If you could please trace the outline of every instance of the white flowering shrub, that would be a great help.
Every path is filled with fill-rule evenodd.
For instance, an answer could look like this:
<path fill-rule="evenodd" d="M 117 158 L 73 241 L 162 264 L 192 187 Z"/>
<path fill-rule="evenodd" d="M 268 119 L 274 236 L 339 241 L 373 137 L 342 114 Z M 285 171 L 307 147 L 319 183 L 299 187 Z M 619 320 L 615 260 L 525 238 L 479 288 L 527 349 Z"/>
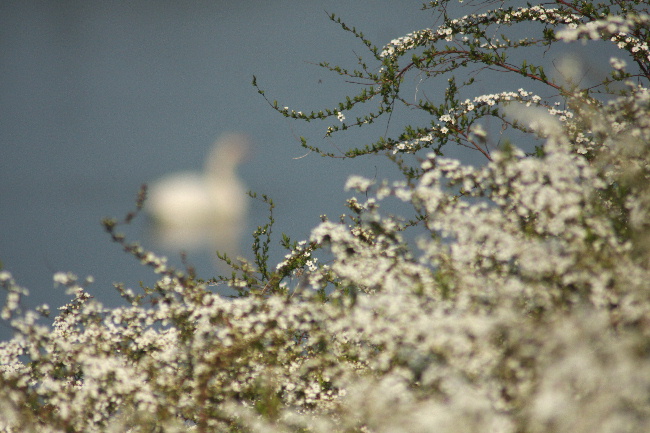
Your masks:
<path fill-rule="evenodd" d="M 74 298 L 57 312 L 51 325 L 42 322 L 49 310 L 23 311 L 20 299 L 27 294 L 6 271 L 0 271 L 0 284 L 8 295 L 0 315 L 15 331 L 13 339 L 0 343 L 0 431 L 7 432 L 397 432 L 650 432 L 650 62 L 648 5 L 639 1 L 584 2 L 559 1 L 521 8 L 508 7 L 502 2 L 488 2 L 496 8 L 453 19 L 447 15 L 446 1 L 431 2 L 426 8 L 440 11 L 438 27 L 414 32 L 377 49 L 359 32 L 332 18 L 367 44 L 377 68 L 360 61 L 361 71 L 324 66 L 369 85 L 336 108 L 307 114 L 271 104 L 284 115 L 306 121 L 337 117 L 327 134 L 371 123 L 396 109 L 398 103 L 424 111 L 433 119 L 428 126 L 407 126 L 400 135 L 347 151 L 347 157 L 384 152 L 403 170 L 405 180 L 380 182 L 353 175 L 346 186 L 358 195 L 348 200 L 351 215 L 338 222 L 324 219 L 308 240 L 295 243 L 284 235 L 282 243 L 289 251 L 284 261 L 274 266 L 267 259 L 274 216 L 254 233 L 254 262 L 221 257 L 234 268 L 232 275 L 201 282 L 189 270 L 180 272 L 116 232 L 117 220 L 104 221 L 111 238 L 161 276 L 157 284 L 138 293 L 118 285 L 126 305 L 109 310 L 93 299 L 75 275 L 60 273 L 54 277 Z M 610 42 L 620 56 L 610 58 L 611 74 L 586 88 L 571 70 L 558 79 L 549 78 L 541 65 L 509 60 L 514 50 L 553 46 L 575 40 Z M 519 88 L 461 98 L 473 89 L 473 76 L 491 69 L 516 74 L 542 90 L 533 92 Z M 424 81 L 453 73 L 459 76 L 472 69 L 461 87 L 451 75 L 440 105 L 407 93 L 406 77 L 413 73 Z M 473 166 L 443 156 L 443 147 L 455 144 L 471 148 L 484 157 L 485 164 Z M 494 143 L 485 118 L 497 119 L 525 144 Z M 381 204 L 388 196 L 401 201 L 410 219 L 383 213 Z M 379 108 L 346 124 L 352 110 L 376 101 Z M 509 39 L 505 33 L 521 24 L 530 30 L 526 39 Z M 215 293 L 215 284 L 227 285 L 239 294 L 231 299 Z M 406 241 L 405 231 L 420 229 L 416 246 Z M 322 154 L 336 156 L 312 146 L 305 139 L 302 145 Z"/>

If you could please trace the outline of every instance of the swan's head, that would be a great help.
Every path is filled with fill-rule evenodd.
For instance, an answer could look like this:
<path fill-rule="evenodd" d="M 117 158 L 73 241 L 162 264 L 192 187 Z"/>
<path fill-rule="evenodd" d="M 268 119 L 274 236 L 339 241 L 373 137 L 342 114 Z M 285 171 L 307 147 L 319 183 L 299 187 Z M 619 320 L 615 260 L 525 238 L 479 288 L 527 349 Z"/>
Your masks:
<path fill-rule="evenodd" d="M 206 161 L 205 170 L 206 174 L 222 175 L 234 171 L 237 165 L 249 156 L 251 144 L 250 138 L 246 135 L 241 133 L 228 133 L 219 137 L 214 144 Z"/>

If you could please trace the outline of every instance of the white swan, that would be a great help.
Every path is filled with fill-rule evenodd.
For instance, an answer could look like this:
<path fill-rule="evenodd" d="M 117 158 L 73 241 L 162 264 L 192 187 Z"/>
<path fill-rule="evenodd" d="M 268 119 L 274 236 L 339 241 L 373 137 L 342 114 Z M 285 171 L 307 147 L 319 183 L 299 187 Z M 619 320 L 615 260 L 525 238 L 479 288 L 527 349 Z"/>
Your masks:
<path fill-rule="evenodd" d="M 205 163 L 204 172 L 183 172 L 170 175 L 155 182 L 149 187 L 147 200 L 145 206 L 154 223 L 153 230 L 155 241 L 164 248 L 173 249 L 195 249 L 208 246 L 221 251 L 233 254 L 238 252 L 239 240 L 244 227 L 247 210 L 246 188 L 238 177 L 236 170 L 238 165 L 249 152 L 250 142 L 246 135 L 233 133 L 221 136 L 215 143 Z"/>

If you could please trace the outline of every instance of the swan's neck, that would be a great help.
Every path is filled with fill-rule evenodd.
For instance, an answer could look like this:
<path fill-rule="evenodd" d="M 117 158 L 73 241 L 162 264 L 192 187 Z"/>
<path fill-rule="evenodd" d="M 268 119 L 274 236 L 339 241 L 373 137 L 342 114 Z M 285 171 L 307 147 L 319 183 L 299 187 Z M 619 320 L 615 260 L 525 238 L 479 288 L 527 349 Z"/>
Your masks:
<path fill-rule="evenodd" d="M 245 152 L 245 143 L 240 143 L 241 140 L 228 139 L 222 143 L 217 143 L 217 146 L 213 149 L 206 162 L 204 170 L 204 175 L 207 182 L 212 185 L 223 185 L 221 186 L 236 184 L 238 180 L 236 172 L 238 166 Z"/>
<path fill-rule="evenodd" d="M 234 160 L 233 158 L 222 157 L 220 158 L 214 158 L 206 164 L 204 175 L 207 182 L 213 185 L 218 184 L 225 185 L 237 182 L 237 178 L 236 171 L 238 160 Z"/>

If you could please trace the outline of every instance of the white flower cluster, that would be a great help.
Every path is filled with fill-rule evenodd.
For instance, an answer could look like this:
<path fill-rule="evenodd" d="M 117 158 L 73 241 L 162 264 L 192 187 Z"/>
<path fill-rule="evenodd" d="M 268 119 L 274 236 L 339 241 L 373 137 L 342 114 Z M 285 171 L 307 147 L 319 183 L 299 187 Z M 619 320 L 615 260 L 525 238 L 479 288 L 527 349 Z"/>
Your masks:
<path fill-rule="evenodd" d="M 428 146 L 433 140 L 432 134 L 428 134 L 409 140 L 400 142 L 395 145 L 393 151 L 394 154 L 401 151 L 411 152 L 419 150 L 420 148 Z M 446 130 L 441 132 L 446 133 Z"/>
<path fill-rule="evenodd" d="M 393 153 L 404 152 L 413 152 L 417 151 L 433 142 L 435 132 L 445 135 L 455 130 L 455 126 L 457 118 L 484 107 L 491 107 L 497 104 L 503 104 L 518 101 L 524 103 L 525 107 L 537 106 L 543 104 L 542 98 L 538 95 L 520 88 L 517 92 L 506 91 L 496 94 L 490 94 L 482 95 L 460 102 L 456 110 L 443 115 L 438 118 L 441 125 L 433 129 L 431 133 L 410 140 L 402 141 L 396 144 L 393 149 Z M 560 103 L 556 103 L 552 106 L 547 108 L 548 113 L 563 123 L 573 118 L 573 113 L 569 110 L 562 110 L 555 108 Z"/>
<path fill-rule="evenodd" d="M 613 42 L 615 42 L 620 49 L 629 49 L 630 52 L 636 54 L 642 54 L 645 59 L 650 61 L 650 52 L 647 40 L 639 39 L 636 35 L 637 33 L 635 29 L 646 28 L 650 23 L 650 16 L 646 14 L 640 14 L 638 15 L 630 14 L 624 17 L 612 15 L 604 19 L 596 20 L 579 25 L 570 27 L 557 32 L 557 38 L 568 42 L 580 39 L 588 39 L 595 40 L 608 38 Z"/>
<path fill-rule="evenodd" d="M 290 243 L 290 253 L 277 265 L 243 262 L 226 282 L 241 295 L 233 299 L 220 296 L 206 283 L 170 269 L 165 259 L 131 244 L 129 252 L 162 276 L 156 284 L 141 291 L 120 288 L 126 305 L 109 309 L 97 302 L 73 273 L 56 273 L 53 279 L 73 297 L 46 327 L 47 305 L 31 312 L 20 306 L 26 293 L 7 271 L 0 270 L 0 288 L 7 294 L 0 316 L 14 331 L 13 338 L 0 343 L 0 433 L 35 432 L 229 432 L 385 433 L 392 432 L 597 433 L 650 431 L 650 360 L 649 356 L 650 320 L 650 90 L 638 82 L 628 83 L 618 95 L 600 103 L 585 93 L 565 93 L 567 111 L 527 90 L 480 95 L 438 110 L 429 127 L 410 131 L 394 150 L 417 151 L 459 128 L 486 143 L 490 134 L 477 123 L 466 123 L 469 114 L 501 104 L 503 115 L 522 124 L 520 131 L 536 134 L 544 144 L 533 157 L 511 143 L 494 150 L 485 166 L 471 166 L 433 152 L 423 155 L 405 181 L 391 182 L 351 176 L 345 186 L 366 198 L 347 200 L 351 215 L 336 223 L 324 218 L 306 242 Z M 574 14 L 535 6 L 469 16 L 427 33 L 415 33 L 391 43 L 392 54 L 427 37 L 446 38 L 463 31 L 463 23 L 491 25 L 511 19 L 563 23 L 575 21 Z M 562 37 L 575 38 L 606 31 L 626 44 L 627 31 L 646 18 L 607 19 L 577 26 Z M 382 202 L 389 197 L 404 203 L 404 215 L 383 215 Z M 611 66 L 619 71 L 626 66 L 615 57 Z"/>
<path fill-rule="evenodd" d="M 383 48 L 383 50 L 380 55 L 382 57 L 390 57 L 397 53 L 406 51 L 415 47 L 423 41 L 431 38 L 431 29 L 424 29 L 419 31 L 411 33 L 399 38 L 393 40 Z"/>
<path fill-rule="evenodd" d="M 442 40 L 448 42 L 452 42 L 455 35 L 462 35 L 468 33 L 474 33 L 474 29 L 481 25 L 491 25 L 510 24 L 521 21 L 538 21 L 553 24 L 565 23 L 570 24 L 578 22 L 580 17 L 575 14 L 568 14 L 558 9 L 539 6 L 523 7 L 512 10 L 500 10 L 484 13 L 467 15 L 457 19 L 450 19 L 447 24 L 434 30 L 429 28 L 416 31 L 399 38 L 394 39 L 384 46 L 380 54 L 382 58 L 398 56 L 409 50 Z M 483 43 L 482 47 L 486 48 L 502 46 L 493 40 Z"/>

